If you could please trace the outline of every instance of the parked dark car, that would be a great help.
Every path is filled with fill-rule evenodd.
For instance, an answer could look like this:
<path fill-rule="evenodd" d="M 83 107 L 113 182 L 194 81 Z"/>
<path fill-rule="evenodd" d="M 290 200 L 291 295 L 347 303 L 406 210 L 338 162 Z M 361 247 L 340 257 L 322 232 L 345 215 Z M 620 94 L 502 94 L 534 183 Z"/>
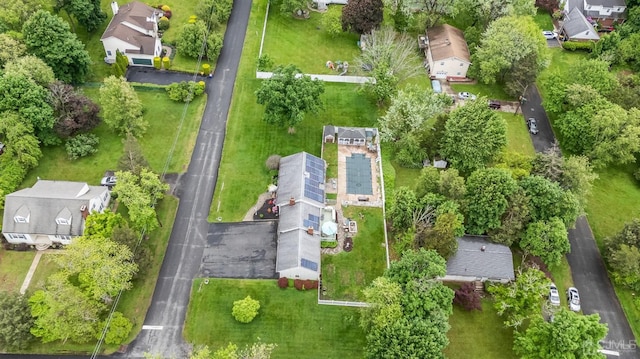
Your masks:
<path fill-rule="evenodd" d="M 499 101 L 495 100 L 488 100 L 488 108 L 496 110 L 501 109 L 501 104 Z"/>

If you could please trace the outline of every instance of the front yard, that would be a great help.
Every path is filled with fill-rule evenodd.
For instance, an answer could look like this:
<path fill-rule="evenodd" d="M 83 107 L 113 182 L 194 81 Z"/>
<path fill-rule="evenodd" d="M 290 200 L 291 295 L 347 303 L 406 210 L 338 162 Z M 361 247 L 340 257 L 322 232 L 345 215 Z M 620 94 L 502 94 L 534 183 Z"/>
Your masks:
<path fill-rule="evenodd" d="M 210 279 L 208 285 L 201 279 L 196 279 L 193 284 L 184 332 L 185 340 L 196 345 L 208 345 L 213 351 L 230 343 L 235 343 L 240 349 L 259 340 L 264 343 L 273 343 L 278 346 L 273 352 L 271 359 L 292 358 L 361 358 L 365 341 L 364 334 L 359 326 L 359 309 L 353 308 L 317 305 L 317 291 L 298 291 L 294 288 L 279 289 L 275 280 Z M 244 298 L 248 295 L 260 302 L 259 314 L 251 323 L 245 324 L 236 321 L 231 313 L 234 301 Z"/>

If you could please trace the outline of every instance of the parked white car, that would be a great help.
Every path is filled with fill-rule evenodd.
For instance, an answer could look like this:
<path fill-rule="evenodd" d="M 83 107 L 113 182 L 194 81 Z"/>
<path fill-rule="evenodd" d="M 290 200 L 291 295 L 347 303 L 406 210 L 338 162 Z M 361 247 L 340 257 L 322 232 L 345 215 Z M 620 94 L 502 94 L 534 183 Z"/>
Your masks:
<path fill-rule="evenodd" d="M 548 40 L 552 40 L 557 38 L 558 34 L 552 31 L 542 31 L 543 36 Z"/>
<path fill-rule="evenodd" d="M 550 287 L 549 296 L 549 302 L 554 306 L 559 306 L 560 304 L 560 299 L 558 290 L 555 284 L 551 283 Z"/>
<path fill-rule="evenodd" d="M 581 310 L 580 301 L 580 297 L 577 288 L 573 287 L 570 287 L 567 291 L 567 299 L 569 307 L 569 309 L 575 312 L 577 312 Z"/>
<path fill-rule="evenodd" d="M 464 100 L 476 100 L 477 96 L 468 92 L 459 92 L 458 94 L 458 98 Z"/>

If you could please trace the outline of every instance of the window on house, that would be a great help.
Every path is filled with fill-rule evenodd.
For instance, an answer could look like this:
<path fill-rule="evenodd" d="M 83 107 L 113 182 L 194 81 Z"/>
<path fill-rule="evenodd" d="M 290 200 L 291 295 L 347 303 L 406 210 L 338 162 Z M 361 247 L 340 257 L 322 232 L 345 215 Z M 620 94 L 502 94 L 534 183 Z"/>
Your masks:
<path fill-rule="evenodd" d="M 441 61 L 440 65 L 444 65 L 446 63 L 442 62 Z"/>
<path fill-rule="evenodd" d="M 57 218 L 56 221 L 57 224 L 62 225 L 71 225 L 71 218 L 68 219 L 64 218 Z"/>
<path fill-rule="evenodd" d="M 460 63 L 461 68 L 464 64 L 462 63 Z"/>
<path fill-rule="evenodd" d="M 56 239 L 63 240 L 71 240 L 71 236 L 63 235 L 55 235 Z"/>
<path fill-rule="evenodd" d="M 14 219 L 15 222 L 18 223 L 29 223 L 29 216 L 27 217 L 19 216 L 15 216 Z"/>
<path fill-rule="evenodd" d="M 23 239 L 27 240 L 26 235 L 22 234 L 9 234 L 9 237 L 12 239 Z"/>
<path fill-rule="evenodd" d="M 112 56 L 112 52 L 109 50 L 107 50 L 107 54 L 108 56 Z"/>

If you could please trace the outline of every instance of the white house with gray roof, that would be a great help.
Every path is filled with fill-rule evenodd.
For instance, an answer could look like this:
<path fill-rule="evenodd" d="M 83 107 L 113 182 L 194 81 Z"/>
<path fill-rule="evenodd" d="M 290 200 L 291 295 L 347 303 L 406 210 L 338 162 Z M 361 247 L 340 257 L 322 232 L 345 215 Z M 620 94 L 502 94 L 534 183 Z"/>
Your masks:
<path fill-rule="evenodd" d="M 577 7 L 571 10 L 567 15 L 565 15 L 561 31 L 567 39 L 575 41 L 599 41 L 599 35 L 593 26 L 585 17 Z"/>
<path fill-rule="evenodd" d="M 2 231 L 5 238 L 9 243 L 34 245 L 39 249 L 47 249 L 52 243 L 69 244 L 73 238 L 83 234 L 86 217 L 93 212 L 103 212 L 108 206 L 110 199 L 110 193 L 106 186 L 91 186 L 83 182 L 38 180 L 34 186 L 11 193 L 6 196 Z"/>
<path fill-rule="evenodd" d="M 138 1 L 134 1 L 120 6 L 115 0 L 111 2 L 111 7 L 114 15 L 101 38 L 105 52 L 105 62 L 110 63 L 115 63 L 117 50 L 128 57 L 130 65 L 145 66 L 153 66 L 153 58 L 161 56 L 162 46 L 158 30 L 158 22 L 163 13 L 162 11 Z"/>
<path fill-rule="evenodd" d="M 322 159 L 305 152 L 301 152 L 296 154 L 282 158 L 279 165 L 277 200 L 279 208 L 279 216 L 277 238 L 276 272 L 282 277 L 297 279 L 303 279 L 318 280 L 320 272 L 320 243 L 321 237 L 320 224 L 321 212 L 325 205 L 325 196 L 324 187 L 326 163 Z"/>
<path fill-rule="evenodd" d="M 481 237 L 469 236 L 465 236 L 457 239 L 458 243 L 458 250 L 447 262 L 447 269 L 444 281 L 466 282 L 481 281 L 488 281 L 506 283 L 515 279 L 515 276 L 512 252 L 508 246 L 493 243 L 486 240 Z"/>

